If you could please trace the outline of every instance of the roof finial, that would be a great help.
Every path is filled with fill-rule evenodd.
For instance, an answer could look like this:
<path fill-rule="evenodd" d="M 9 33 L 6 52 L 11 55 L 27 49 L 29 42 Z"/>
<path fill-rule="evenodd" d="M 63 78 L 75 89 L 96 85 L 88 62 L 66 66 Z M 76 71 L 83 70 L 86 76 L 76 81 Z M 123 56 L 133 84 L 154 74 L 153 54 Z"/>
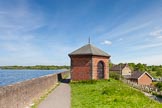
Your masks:
<path fill-rule="evenodd" d="M 89 38 L 88 42 L 90 45 L 90 35 Z"/>

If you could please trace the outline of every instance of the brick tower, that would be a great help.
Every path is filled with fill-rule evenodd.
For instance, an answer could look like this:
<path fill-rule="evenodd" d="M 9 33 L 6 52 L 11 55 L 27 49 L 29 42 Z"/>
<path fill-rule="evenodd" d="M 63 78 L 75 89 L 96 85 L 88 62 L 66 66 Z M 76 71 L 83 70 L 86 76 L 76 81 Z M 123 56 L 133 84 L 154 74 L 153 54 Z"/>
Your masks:
<path fill-rule="evenodd" d="M 109 61 L 110 55 L 103 51 L 90 44 L 88 44 L 76 50 L 69 54 L 69 56 L 71 60 L 71 80 L 75 81 L 82 80 L 89 80 L 96 79 L 94 80 L 101 79 L 108 79 L 109 77 Z"/>

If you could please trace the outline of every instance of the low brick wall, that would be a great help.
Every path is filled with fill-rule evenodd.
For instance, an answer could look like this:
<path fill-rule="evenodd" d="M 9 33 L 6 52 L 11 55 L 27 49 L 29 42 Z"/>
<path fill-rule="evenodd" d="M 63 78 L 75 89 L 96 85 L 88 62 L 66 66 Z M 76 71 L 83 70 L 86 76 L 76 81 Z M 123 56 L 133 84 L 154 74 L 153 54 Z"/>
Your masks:
<path fill-rule="evenodd" d="M 57 74 L 53 74 L 44 76 L 37 78 L 36 78 L 22 82 L 17 83 L 12 85 L 6 86 L 4 86 L 0 87 L 0 108 L 23 108 L 27 106 L 32 103 L 33 100 L 39 98 L 43 92 L 48 89 L 52 87 L 52 86 L 58 82 L 58 76 L 61 75 L 63 77 L 70 73 L 68 72 L 61 72 Z"/>

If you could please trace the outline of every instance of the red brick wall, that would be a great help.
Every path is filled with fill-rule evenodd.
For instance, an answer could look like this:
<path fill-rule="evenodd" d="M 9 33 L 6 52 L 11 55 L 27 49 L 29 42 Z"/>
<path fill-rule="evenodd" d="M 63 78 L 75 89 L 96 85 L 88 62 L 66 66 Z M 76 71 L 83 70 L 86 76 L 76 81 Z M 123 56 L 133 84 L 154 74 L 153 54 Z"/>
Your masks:
<path fill-rule="evenodd" d="M 152 83 L 152 79 L 146 74 L 142 75 L 138 80 L 138 84 L 141 85 L 150 85 Z"/>
<path fill-rule="evenodd" d="M 71 79 L 75 81 L 79 80 L 83 80 L 98 79 L 97 68 L 97 66 L 98 62 L 102 61 L 104 64 L 104 79 L 108 79 L 109 77 L 109 66 L 108 68 L 109 64 L 108 66 L 109 62 L 109 58 L 107 57 L 95 56 L 81 55 L 83 56 L 77 55 L 69 57 L 71 58 Z"/>
<path fill-rule="evenodd" d="M 109 77 L 109 66 L 108 68 L 109 64 L 108 66 L 109 62 L 109 58 L 107 57 L 93 56 L 92 59 L 92 68 L 93 66 L 92 73 L 92 79 L 98 79 L 97 68 L 97 66 L 98 62 L 102 61 L 104 64 L 104 79 L 108 79 Z"/>
<path fill-rule="evenodd" d="M 72 56 L 71 59 L 71 79 L 73 80 L 77 80 L 75 81 L 80 80 L 87 80 L 91 79 L 91 71 L 92 73 L 91 68 L 91 61 L 92 59 L 91 58 L 93 57 L 89 56 Z"/>

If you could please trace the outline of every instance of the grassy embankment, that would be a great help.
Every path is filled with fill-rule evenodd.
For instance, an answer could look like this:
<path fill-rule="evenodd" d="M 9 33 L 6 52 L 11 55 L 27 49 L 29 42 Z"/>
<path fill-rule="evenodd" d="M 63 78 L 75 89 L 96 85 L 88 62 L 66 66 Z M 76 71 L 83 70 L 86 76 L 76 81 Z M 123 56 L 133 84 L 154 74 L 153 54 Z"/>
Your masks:
<path fill-rule="evenodd" d="M 144 94 L 137 90 L 132 88 L 127 85 L 122 83 L 122 82 L 112 79 L 109 81 L 105 80 L 95 81 L 83 82 L 71 83 L 72 95 L 72 103 L 71 101 L 72 108 L 162 108 L 162 104 L 150 99 L 144 95 Z"/>

